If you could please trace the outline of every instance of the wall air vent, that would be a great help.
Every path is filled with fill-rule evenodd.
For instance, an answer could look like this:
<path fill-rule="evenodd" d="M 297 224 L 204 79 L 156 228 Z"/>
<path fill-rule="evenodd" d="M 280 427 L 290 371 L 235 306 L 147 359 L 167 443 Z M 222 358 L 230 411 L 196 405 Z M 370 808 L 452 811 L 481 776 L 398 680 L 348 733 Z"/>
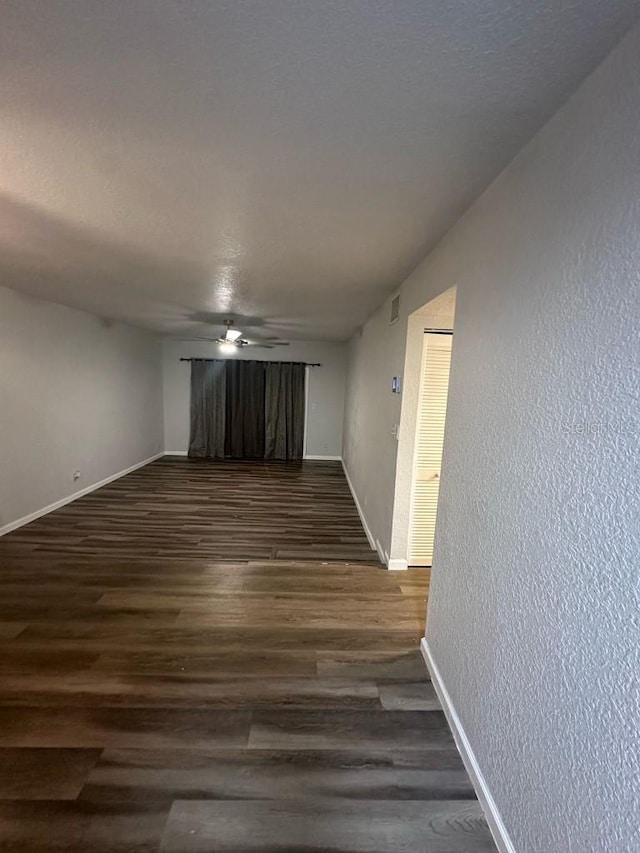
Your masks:
<path fill-rule="evenodd" d="M 391 302 L 390 323 L 391 324 L 395 323 L 399 319 L 399 315 L 400 295 L 398 294 L 393 298 Z"/>

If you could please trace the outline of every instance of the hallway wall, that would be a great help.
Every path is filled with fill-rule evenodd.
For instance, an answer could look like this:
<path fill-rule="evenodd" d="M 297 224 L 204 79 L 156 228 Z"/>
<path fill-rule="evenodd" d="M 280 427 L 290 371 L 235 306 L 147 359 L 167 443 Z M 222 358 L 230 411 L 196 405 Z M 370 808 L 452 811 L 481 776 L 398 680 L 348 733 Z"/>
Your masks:
<path fill-rule="evenodd" d="M 637 830 L 632 807 L 640 795 L 640 758 L 632 743 L 640 726 L 638 692 L 640 587 L 638 583 L 640 486 L 639 418 L 640 378 L 640 146 L 640 29 L 636 28 L 508 167 L 402 286 L 400 323 L 389 327 L 386 303 L 351 344 L 344 449 L 346 464 L 373 534 L 389 549 L 396 448 L 390 428 L 399 418 L 399 400 L 388 391 L 392 376 L 402 371 L 408 314 L 443 290 L 457 284 L 456 322 L 438 526 L 427 628 L 428 647 L 516 853 L 615 853 L 637 849 Z"/>
<path fill-rule="evenodd" d="M 233 358 L 261 360 L 319 362 L 323 366 L 309 370 L 306 455 L 340 459 L 341 449 L 347 363 L 347 344 L 293 341 L 290 346 L 268 350 L 249 348 L 238 350 Z M 223 357 L 216 343 L 205 341 L 193 341 L 164 338 L 163 343 L 163 373 L 164 395 L 165 447 L 168 452 L 187 452 L 189 433 L 190 366 L 187 362 L 181 362 L 180 358 L 196 357 L 217 358 Z"/>
<path fill-rule="evenodd" d="M 0 287 L 0 531 L 26 517 L 162 452 L 163 445 L 160 338 L 148 332 Z M 77 481 L 72 478 L 75 471 L 81 472 Z"/>

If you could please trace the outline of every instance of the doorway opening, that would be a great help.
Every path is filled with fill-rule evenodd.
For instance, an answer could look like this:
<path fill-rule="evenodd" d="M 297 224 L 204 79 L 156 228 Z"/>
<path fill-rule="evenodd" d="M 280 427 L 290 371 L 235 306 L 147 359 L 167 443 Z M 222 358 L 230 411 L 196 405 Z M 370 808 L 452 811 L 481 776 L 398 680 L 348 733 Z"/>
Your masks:
<path fill-rule="evenodd" d="M 400 426 L 399 431 L 391 549 L 389 569 L 405 569 L 411 566 L 430 567 L 433 559 L 433 549 L 437 526 L 437 510 L 441 477 L 441 466 L 445 434 L 450 364 L 455 320 L 456 288 L 452 287 L 411 314 L 408 319 Z"/>
<path fill-rule="evenodd" d="M 428 567 L 432 565 L 442 459 L 453 332 L 448 330 L 424 330 L 423 349 L 413 468 L 408 548 L 408 566 Z"/>

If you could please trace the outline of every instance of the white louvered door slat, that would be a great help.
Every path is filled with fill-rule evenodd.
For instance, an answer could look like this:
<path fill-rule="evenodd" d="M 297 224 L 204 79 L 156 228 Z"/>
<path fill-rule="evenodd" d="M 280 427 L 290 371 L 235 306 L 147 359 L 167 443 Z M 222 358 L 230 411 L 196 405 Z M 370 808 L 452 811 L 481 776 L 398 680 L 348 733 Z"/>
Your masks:
<path fill-rule="evenodd" d="M 410 522 L 409 551 L 409 566 L 431 566 L 432 562 L 445 424 L 451 355 L 452 335 L 425 333 L 418 411 Z"/>

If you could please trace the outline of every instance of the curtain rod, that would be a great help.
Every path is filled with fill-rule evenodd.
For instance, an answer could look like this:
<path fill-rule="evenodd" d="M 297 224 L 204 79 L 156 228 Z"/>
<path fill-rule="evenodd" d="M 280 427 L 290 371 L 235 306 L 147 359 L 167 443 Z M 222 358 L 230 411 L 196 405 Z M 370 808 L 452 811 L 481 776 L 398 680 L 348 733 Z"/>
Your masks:
<path fill-rule="evenodd" d="M 213 361 L 235 361 L 235 359 L 226 359 L 204 358 L 191 357 L 193 358 L 180 357 L 180 361 L 185 362 L 204 361 L 208 362 Z M 288 362 L 264 360 L 255 359 L 258 363 L 299 363 L 301 362 Z M 322 363 L 303 363 L 308 367 L 321 367 Z M 239 359 L 239 361 L 251 361 L 248 359 Z"/>

